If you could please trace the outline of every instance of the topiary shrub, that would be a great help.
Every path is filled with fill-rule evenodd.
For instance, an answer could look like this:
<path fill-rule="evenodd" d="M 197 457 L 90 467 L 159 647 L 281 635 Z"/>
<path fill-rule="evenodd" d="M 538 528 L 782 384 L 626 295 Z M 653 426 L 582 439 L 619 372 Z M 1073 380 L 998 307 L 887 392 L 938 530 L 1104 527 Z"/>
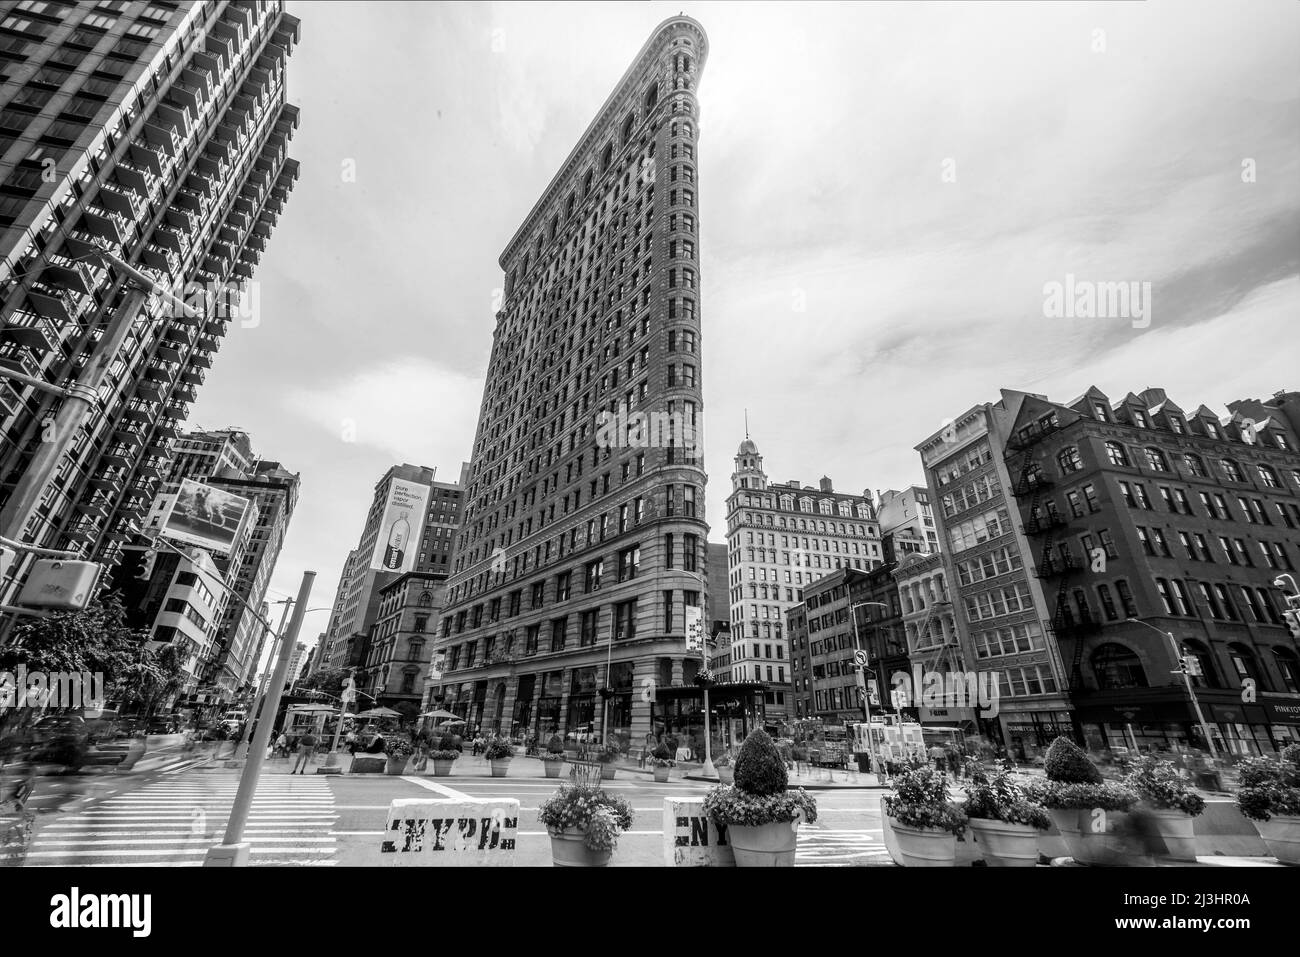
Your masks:
<path fill-rule="evenodd" d="M 1052 742 L 1047 752 L 1044 764 L 1047 780 L 1071 784 L 1100 784 L 1103 779 L 1098 769 L 1088 758 L 1085 752 L 1072 741 L 1062 735 Z"/>
<path fill-rule="evenodd" d="M 788 773 L 772 739 L 760 728 L 756 728 L 743 743 L 736 761 L 734 775 L 735 786 L 742 791 L 755 796 L 767 796 L 785 793 L 788 785 Z"/>
<path fill-rule="evenodd" d="M 1282 762 L 1300 766 L 1300 744 L 1290 744 L 1282 749 L 1279 756 Z"/>
<path fill-rule="evenodd" d="M 553 754 L 564 753 L 564 742 L 558 734 L 553 734 L 548 741 L 547 746 L 547 751 Z"/>

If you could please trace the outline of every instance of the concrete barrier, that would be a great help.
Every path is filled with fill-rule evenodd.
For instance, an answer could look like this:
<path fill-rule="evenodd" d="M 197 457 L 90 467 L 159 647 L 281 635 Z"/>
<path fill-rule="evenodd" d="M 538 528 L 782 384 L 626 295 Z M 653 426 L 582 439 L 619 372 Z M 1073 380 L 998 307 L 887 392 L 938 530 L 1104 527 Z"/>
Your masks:
<path fill-rule="evenodd" d="M 704 814 L 702 798 L 665 798 L 664 802 L 663 825 L 665 864 L 670 867 L 735 866 L 734 854 L 728 841 L 725 827 L 719 827 Z"/>
<path fill-rule="evenodd" d="M 516 799 L 459 800 L 398 799 L 391 802 L 385 835 L 380 848 L 379 864 L 398 866 L 513 866 L 515 862 L 520 802 Z"/>

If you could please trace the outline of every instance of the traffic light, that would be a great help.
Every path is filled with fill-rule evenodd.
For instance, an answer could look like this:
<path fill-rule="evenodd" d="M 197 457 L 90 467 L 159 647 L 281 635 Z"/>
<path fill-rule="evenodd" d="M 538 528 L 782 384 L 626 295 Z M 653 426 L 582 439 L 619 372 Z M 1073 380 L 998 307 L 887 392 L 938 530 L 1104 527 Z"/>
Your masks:
<path fill-rule="evenodd" d="M 1287 625 L 1293 638 L 1300 641 L 1300 610 L 1292 609 L 1284 612 Z"/>
<path fill-rule="evenodd" d="M 141 554 L 141 559 L 140 564 L 135 572 L 133 577 L 140 580 L 146 580 L 151 579 L 158 552 L 154 549 L 150 548 L 145 550 Z"/>

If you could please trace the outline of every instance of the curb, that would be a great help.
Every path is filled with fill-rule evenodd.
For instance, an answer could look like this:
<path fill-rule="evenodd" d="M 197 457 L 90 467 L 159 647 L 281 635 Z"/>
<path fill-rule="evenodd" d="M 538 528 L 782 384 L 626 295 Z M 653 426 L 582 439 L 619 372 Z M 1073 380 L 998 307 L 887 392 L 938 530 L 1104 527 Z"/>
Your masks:
<path fill-rule="evenodd" d="M 891 789 L 886 785 L 848 784 L 839 785 L 835 784 L 811 784 L 789 785 L 790 788 L 802 788 L 809 791 L 845 791 L 850 790 L 885 791 Z M 684 775 L 682 780 L 696 781 L 715 784 L 720 783 L 719 779 L 707 777 L 700 775 Z"/>

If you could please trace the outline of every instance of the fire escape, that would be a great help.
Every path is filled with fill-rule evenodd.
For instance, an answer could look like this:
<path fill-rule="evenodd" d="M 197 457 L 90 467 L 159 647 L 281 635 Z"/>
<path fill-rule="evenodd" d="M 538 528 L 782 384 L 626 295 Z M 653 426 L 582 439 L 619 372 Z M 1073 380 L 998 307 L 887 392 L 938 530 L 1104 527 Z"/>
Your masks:
<path fill-rule="evenodd" d="M 1017 433 L 1007 444 L 1010 460 L 1015 452 L 1024 455 L 1012 494 L 1021 502 L 1028 500 L 1023 531 L 1027 538 L 1036 539 L 1036 575 L 1044 584 L 1045 593 L 1049 592 L 1052 579 L 1058 582 L 1049 627 L 1052 638 L 1063 651 L 1067 640 L 1073 645 L 1067 680 L 1069 690 L 1083 689 L 1082 666 L 1085 637 L 1100 630 L 1100 623 L 1086 607 L 1072 608 L 1070 601 L 1071 576 L 1085 567 L 1062 540 L 1070 522 L 1059 512 L 1051 491 L 1055 483 L 1048 479 L 1034 458 L 1033 449 L 1041 440 L 1061 429 L 1054 416 Z"/>

